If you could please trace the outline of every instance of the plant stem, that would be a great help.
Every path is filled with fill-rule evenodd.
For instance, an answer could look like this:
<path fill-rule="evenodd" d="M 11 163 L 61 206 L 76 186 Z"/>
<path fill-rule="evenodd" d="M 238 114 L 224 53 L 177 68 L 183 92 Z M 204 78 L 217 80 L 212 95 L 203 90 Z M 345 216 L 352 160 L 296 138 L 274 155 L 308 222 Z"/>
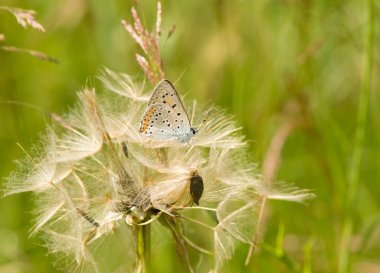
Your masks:
<path fill-rule="evenodd" d="M 252 256 L 256 249 L 259 238 L 259 237 L 261 234 L 261 230 L 260 230 L 262 227 L 264 219 L 264 210 L 265 212 L 267 198 L 264 196 L 262 196 L 260 207 L 260 210 L 257 222 L 257 230 L 254 237 L 252 246 L 249 249 L 247 256 L 246 255 L 245 265 L 248 266 L 250 262 Z"/>
<path fill-rule="evenodd" d="M 364 60 L 364 65 L 362 87 L 360 92 L 359 105 L 357 116 L 357 121 L 351 166 L 348 172 L 348 181 L 346 197 L 344 221 L 342 227 L 340 245 L 340 252 L 338 270 L 339 273 L 345 273 L 350 271 L 350 267 L 349 263 L 350 257 L 350 246 L 352 237 L 354 209 L 356 204 L 357 195 L 360 185 L 360 181 L 359 177 L 363 151 L 363 146 L 365 135 L 365 128 L 367 116 L 372 76 L 373 49 L 374 29 L 374 0 L 367 0 L 366 4 L 368 16 L 367 29 L 365 40 L 366 44 Z"/>
<path fill-rule="evenodd" d="M 284 122 L 278 130 L 273 138 L 272 137 L 271 143 L 264 161 L 263 174 L 263 185 L 269 190 L 277 174 L 278 169 L 281 163 L 281 153 L 286 140 L 295 128 L 295 121 L 289 119 L 288 121 Z M 245 265 L 248 266 L 256 248 L 259 241 L 263 235 L 267 200 L 267 196 L 263 195 L 260 201 L 260 209 L 259 214 L 257 220 L 257 227 L 256 232 L 254 236 L 252 245 L 249 249 L 245 262 Z"/>
<path fill-rule="evenodd" d="M 149 273 L 151 268 L 150 259 L 151 259 L 150 244 L 150 225 L 145 225 L 143 226 L 135 226 L 135 233 L 137 245 L 137 250 L 136 248 L 137 256 L 137 260 L 136 273 Z"/>

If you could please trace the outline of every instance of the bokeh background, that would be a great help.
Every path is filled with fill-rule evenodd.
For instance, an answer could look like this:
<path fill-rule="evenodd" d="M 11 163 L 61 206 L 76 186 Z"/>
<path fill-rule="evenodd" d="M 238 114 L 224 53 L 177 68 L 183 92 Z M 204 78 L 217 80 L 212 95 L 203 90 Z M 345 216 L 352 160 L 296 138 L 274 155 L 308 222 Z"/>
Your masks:
<path fill-rule="evenodd" d="M 350 210 L 345 210 L 356 127 L 356 119 L 363 79 L 363 66 L 367 20 L 367 1 L 359 0 L 208 0 L 163 1 L 163 37 L 161 47 L 167 78 L 177 82 L 178 91 L 190 98 L 224 107 L 228 113 L 235 115 L 250 142 L 251 153 L 260 171 L 276 138 L 283 139 L 276 180 L 291 182 L 300 187 L 312 189 L 317 197 L 303 204 L 270 201 L 262 246 L 258 249 L 250 266 L 243 266 L 248 246 L 239 246 L 234 259 L 226 264 L 222 272 L 337 272 L 339 265 L 341 237 L 345 214 L 353 221 L 353 239 L 348 245 L 352 272 L 380 272 L 380 111 L 379 107 L 380 43 L 380 3 L 376 1 L 374 9 L 375 23 L 373 69 L 362 161 L 354 207 Z M 38 50 L 59 59 L 59 64 L 42 61 L 23 53 L 0 51 L 0 177 L 7 177 L 15 167 L 13 161 L 24 154 L 17 143 L 28 150 L 44 130 L 49 119 L 44 111 L 62 114 L 75 104 L 77 91 L 88 83 L 97 87 L 96 76 L 104 66 L 130 74 L 137 79 L 143 80 L 143 76 L 135 61 L 134 54 L 141 51 L 120 24 L 121 19 L 131 20 L 130 11 L 133 0 L 102 1 L 98 0 L 67 0 L 49 1 L 3 0 L 1 5 L 37 10 L 37 19 L 47 28 L 45 33 L 32 29 L 24 30 L 11 14 L 0 10 L 0 31 L 7 39 L 0 44 Z M 33 203 L 31 194 L 25 193 L 0 199 L 0 272 L 33 273 L 58 272 L 39 238 L 28 238 L 32 217 Z M 183 267 L 178 261 L 172 241 L 164 242 L 154 252 L 154 272 L 179 272 Z M 146 25 L 154 27 L 156 1 L 146 0 L 141 3 Z M 6 103 L 7 100 L 25 102 L 43 110 Z M 167 32 L 175 25 L 175 34 L 166 41 Z"/>

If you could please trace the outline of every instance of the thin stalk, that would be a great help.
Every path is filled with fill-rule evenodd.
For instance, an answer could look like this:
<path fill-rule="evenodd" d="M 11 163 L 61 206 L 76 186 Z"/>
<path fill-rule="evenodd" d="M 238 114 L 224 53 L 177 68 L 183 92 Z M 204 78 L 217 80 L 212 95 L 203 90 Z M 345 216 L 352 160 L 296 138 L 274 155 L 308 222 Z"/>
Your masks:
<path fill-rule="evenodd" d="M 277 174 L 278 169 L 281 163 L 281 153 L 286 140 L 294 129 L 295 125 L 293 120 L 289 120 L 284 122 L 278 130 L 272 140 L 266 156 L 264 161 L 263 172 L 263 185 L 269 190 Z M 259 214 L 257 220 L 257 227 L 256 232 L 254 236 L 252 244 L 249 249 L 247 256 L 246 255 L 245 265 L 248 266 L 255 251 L 258 243 L 263 235 L 264 231 L 265 216 L 266 212 L 267 197 L 263 195 L 260 201 L 260 209 Z"/>
<path fill-rule="evenodd" d="M 136 243 L 137 260 L 136 273 L 147 273 L 151 272 L 151 260 L 150 239 L 150 225 L 146 225 L 142 226 L 135 226 L 135 234 L 137 245 Z"/>
<path fill-rule="evenodd" d="M 267 198 L 264 196 L 262 196 L 261 204 L 260 206 L 260 210 L 257 222 L 257 231 L 255 234 L 254 238 L 253 243 L 249 249 L 247 256 L 246 255 L 245 265 L 248 266 L 250 262 L 252 256 L 256 249 L 259 238 L 260 235 L 261 237 L 261 231 L 260 229 L 262 228 L 264 219 L 264 214 L 266 206 Z"/>
<path fill-rule="evenodd" d="M 338 270 L 339 273 L 345 273 L 350 271 L 350 267 L 349 263 L 350 257 L 350 250 L 353 228 L 353 219 L 355 211 L 356 200 L 360 185 L 360 181 L 359 177 L 363 151 L 363 147 L 365 136 L 365 127 L 367 119 L 367 115 L 369 102 L 369 95 L 371 86 L 372 74 L 373 51 L 374 29 L 375 16 L 374 13 L 374 0 L 367 0 L 366 5 L 368 17 L 366 35 L 365 39 L 366 45 L 364 59 L 364 65 L 362 87 L 360 92 L 359 105 L 357 116 L 357 121 L 351 166 L 348 172 L 349 173 L 346 197 L 345 214 L 341 233 Z"/>

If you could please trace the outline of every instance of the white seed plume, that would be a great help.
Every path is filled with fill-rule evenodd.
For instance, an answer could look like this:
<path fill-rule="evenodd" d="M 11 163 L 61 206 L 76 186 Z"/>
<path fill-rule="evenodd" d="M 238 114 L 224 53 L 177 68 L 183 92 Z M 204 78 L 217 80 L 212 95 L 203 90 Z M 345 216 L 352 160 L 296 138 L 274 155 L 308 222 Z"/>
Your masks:
<path fill-rule="evenodd" d="M 186 229 L 187 218 L 181 218 L 181 212 L 193 206 L 194 201 L 190 191 L 191 178 L 196 174 L 202 178 L 204 187 L 198 212 L 204 209 L 216 214 L 217 221 L 210 229 L 214 235 L 215 270 L 219 268 L 225 259 L 231 258 L 237 242 L 252 244 L 256 228 L 259 196 L 264 194 L 268 197 L 296 201 L 309 197 L 309 192 L 299 190 L 283 193 L 276 191 L 264 190 L 255 171 L 255 166 L 249 158 L 246 143 L 233 119 L 219 109 L 212 107 L 204 110 L 195 103 L 186 107 L 193 125 L 200 131 L 186 144 L 175 141 L 160 141 L 145 137 L 139 131 L 140 120 L 145 110 L 149 93 L 144 94 L 128 75 L 119 74 L 106 68 L 101 78 L 107 93 L 99 98 L 93 90 L 85 89 L 79 93 L 79 104 L 64 118 L 55 117 L 56 123 L 47 130 L 46 136 L 42 138 L 42 147 L 18 162 L 19 167 L 9 178 L 6 194 L 31 191 L 36 193 L 36 220 L 31 234 L 41 233 L 50 252 L 56 254 L 64 264 L 69 264 L 74 272 L 111 272 L 120 270 L 134 262 L 133 243 L 130 226 L 147 222 L 153 225 L 160 225 L 156 220 L 163 215 L 180 219 Z M 107 260 L 104 247 L 109 247 L 113 257 Z"/>

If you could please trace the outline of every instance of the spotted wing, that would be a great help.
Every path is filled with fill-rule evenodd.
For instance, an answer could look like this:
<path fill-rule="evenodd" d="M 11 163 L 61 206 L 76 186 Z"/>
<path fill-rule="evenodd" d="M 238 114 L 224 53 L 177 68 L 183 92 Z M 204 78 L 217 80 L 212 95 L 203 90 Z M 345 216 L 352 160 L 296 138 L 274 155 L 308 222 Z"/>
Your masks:
<path fill-rule="evenodd" d="M 148 104 L 148 107 L 155 104 L 165 104 L 170 111 L 169 115 L 170 114 L 174 119 L 183 120 L 183 126 L 179 129 L 183 129 L 183 133 L 189 132 L 190 128 L 190 122 L 187 113 L 177 92 L 173 84 L 168 80 L 164 79 L 158 84 L 154 90 L 150 100 Z"/>
<path fill-rule="evenodd" d="M 149 106 L 143 117 L 141 121 L 140 132 L 147 136 L 160 140 L 170 140 L 178 138 L 181 133 L 185 131 L 189 132 L 190 128 L 189 125 L 186 125 L 186 118 L 179 116 L 174 112 L 172 108 L 169 108 L 167 104 L 154 104 Z"/>

